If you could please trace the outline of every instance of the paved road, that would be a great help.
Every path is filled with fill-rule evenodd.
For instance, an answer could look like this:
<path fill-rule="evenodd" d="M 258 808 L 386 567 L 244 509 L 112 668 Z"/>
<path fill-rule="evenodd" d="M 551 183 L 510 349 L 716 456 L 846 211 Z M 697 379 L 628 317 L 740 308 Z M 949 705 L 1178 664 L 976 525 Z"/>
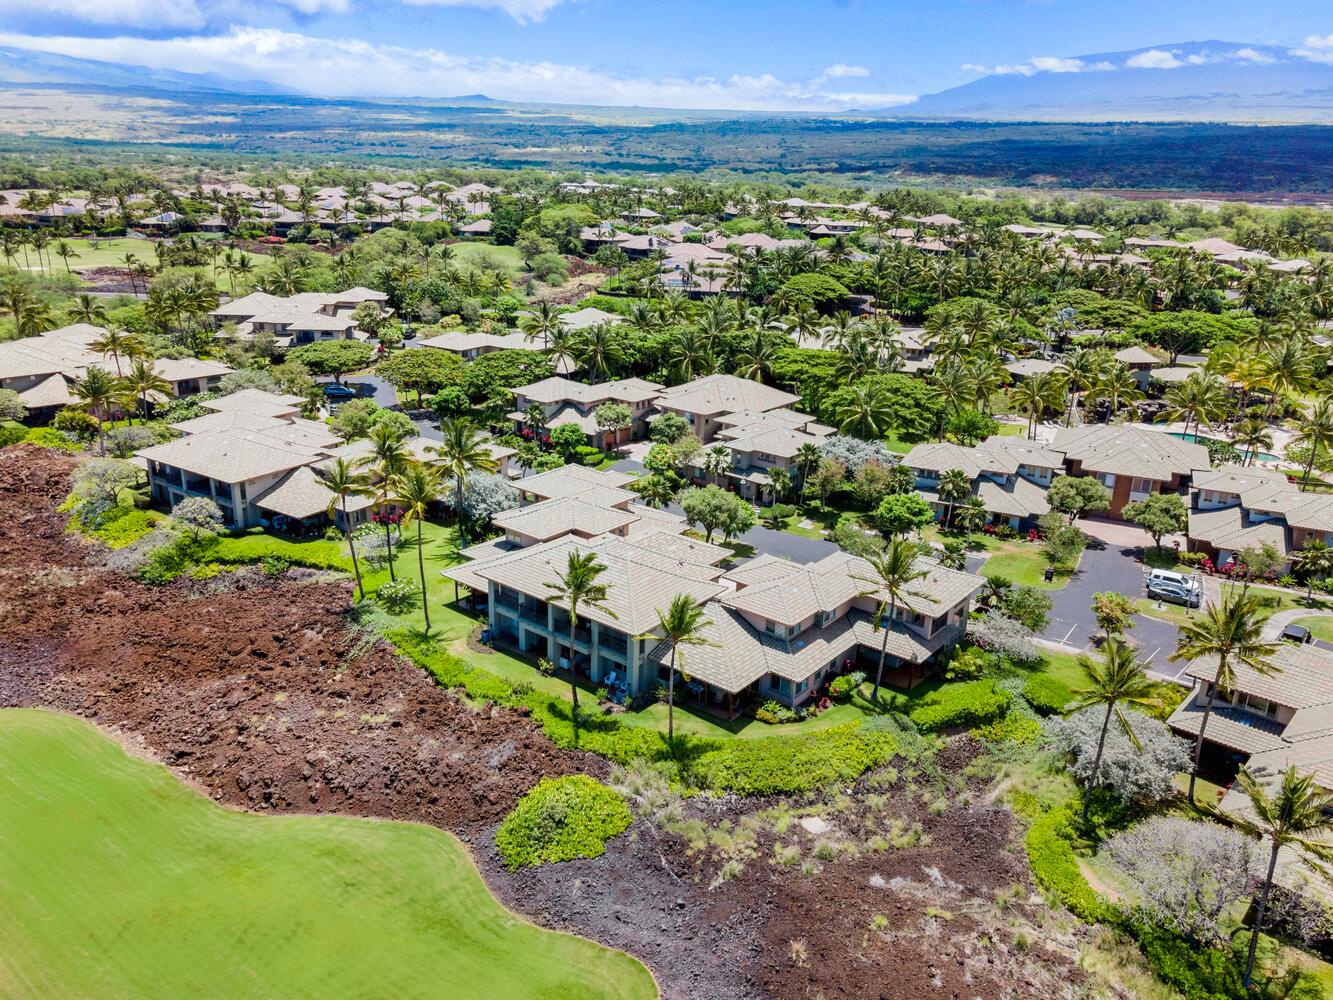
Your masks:
<path fill-rule="evenodd" d="M 397 409 L 398 403 L 396 391 L 392 385 L 379 376 L 372 374 L 362 374 L 347 377 L 343 380 L 345 384 L 357 390 L 361 394 L 358 398 L 367 398 L 373 400 L 378 406 Z M 322 378 L 318 380 L 321 385 L 333 382 L 333 378 Z"/>

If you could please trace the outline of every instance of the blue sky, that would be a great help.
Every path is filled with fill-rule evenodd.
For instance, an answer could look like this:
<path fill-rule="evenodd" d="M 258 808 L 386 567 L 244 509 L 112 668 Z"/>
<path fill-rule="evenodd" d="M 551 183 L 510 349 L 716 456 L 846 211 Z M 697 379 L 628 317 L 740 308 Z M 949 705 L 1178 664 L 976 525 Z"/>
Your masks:
<path fill-rule="evenodd" d="M 1173 68 L 1169 44 L 1218 38 L 1238 46 L 1215 53 L 1220 60 L 1249 45 L 1279 45 L 1278 57 L 1333 62 L 1333 8 L 1327 0 L 1280 0 L 1266 4 L 1225 0 L 771 0 L 286 0 L 0 0 L 0 43 L 86 57 L 272 81 L 318 94 L 435 97 L 479 92 L 504 99 L 699 108 L 830 109 L 908 105 L 914 96 L 955 86 L 988 72 L 1076 72 L 1093 67 L 1069 61 L 1079 55 L 1162 47 L 1139 68 L 1149 72 Z"/>

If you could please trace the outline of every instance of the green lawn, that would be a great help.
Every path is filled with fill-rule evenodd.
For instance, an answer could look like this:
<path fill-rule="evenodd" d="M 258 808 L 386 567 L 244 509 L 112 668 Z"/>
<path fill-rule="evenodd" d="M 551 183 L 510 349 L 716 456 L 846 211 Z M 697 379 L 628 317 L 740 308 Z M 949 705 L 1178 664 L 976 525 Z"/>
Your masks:
<path fill-rule="evenodd" d="M 124 256 L 132 252 L 138 260 L 154 265 L 157 260 L 154 244 L 148 240 L 128 238 L 98 239 L 95 244 L 90 240 L 72 237 L 66 241 L 77 254 L 77 258 L 72 257 L 69 262 L 71 268 L 76 270 L 100 267 L 125 267 Z M 64 262 L 53 253 L 53 263 L 57 271 L 64 271 Z"/>
<path fill-rule="evenodd" d="M 1068 581 L 1071 572 L 1058 569 L 1054 580 L 1048 582 L 1043 578 L 1048 562 L 1041 544 L 1015 540 L 1004 540 L 978 532 L 970 537 L 969 552 L 990 554 L 978 572 L 985 576 L 1002 576 L 1015 584 L 1045 589 L 1061 589 Z M 945 534 L 937 524 L 932 524 L 923 531 L 923 537 L 929 542 L 936 544 L 955 538 L 967 540 L 965 535 Z"/>
<path fill-rule="evenodd" d="M 1325 616 L 1312 616 L 1298 619 L 1293 623 L 1308 628 L 1317 639 L 1333 643 L 1333 618 Z"/>
<path fill-rule="evenodd" d="M 504 910 L 490 895 L 462 845 L 444 832 L 422 825 L 335 817 L 263 816 L 227 811 L 185 786 L 162 767 L 130 756 L 117 743 L 81 720 L 35 710 L 0 711 L 0 995 L 31 997 L 366 997 L 533 998 L 656 997 L 656 988 L 646 968 L 628 956 L 575 937 L 540 930 Z"/>
<path fill-rule="evenodd" d="M 488 259 L 499 262 L 512 274 L 516 274 L 523 270 L 522 256 L 514 246 L 502 246 L 473 242 L 458 242 L 450 245 L 454 255 L 454 266 L 460 269 L 470 266 L 479 266 L 479 262 Z"/>

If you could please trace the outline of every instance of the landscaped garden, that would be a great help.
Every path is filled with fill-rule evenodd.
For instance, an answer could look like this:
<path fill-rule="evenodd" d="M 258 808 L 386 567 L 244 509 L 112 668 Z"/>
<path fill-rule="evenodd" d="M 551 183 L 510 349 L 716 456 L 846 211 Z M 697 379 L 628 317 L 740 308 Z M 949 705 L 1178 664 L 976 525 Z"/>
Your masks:
<path fill-rule="evenodd" d="M 461 843 L 446 833 L 424 825 L 332 817 L 269 817 L 223 810 L 161 768 L 130 755 L 111 739 L 81 720 L 37 710 L 4 710 L 0 720 L 0 993 L 27 996 L 126 998 L 150 996 L 231 997 L 246 995 L 353 997 L 363 996 L 489 998 L 657 997 L 657 989 L 646 969 L 631 957 L 575 937 L 541 930 L 505 911 L 488 892 Z"/>

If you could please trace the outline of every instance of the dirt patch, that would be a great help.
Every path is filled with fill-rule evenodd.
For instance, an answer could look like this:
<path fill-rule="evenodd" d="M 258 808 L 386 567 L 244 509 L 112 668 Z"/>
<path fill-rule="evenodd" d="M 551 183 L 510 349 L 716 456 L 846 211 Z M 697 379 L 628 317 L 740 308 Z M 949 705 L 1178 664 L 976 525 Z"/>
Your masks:
<path fill-rule="evenodd" d="M 74 270 L 78 275 L 92 286 L 92 290 L 99 292 L 132 294 L 138 292 L 143 286 L 143 281 L 133 275 L 128 269 L 109 266 Z"/>
<path fill-rule="evenodd" d="M 840 997 L 1063 998 L 1080 979 L 1069 949 L 1057 950 L 1050 934 L 1022 936 L 1044 909 L 1032 890 L 1008 812 L 986 804 L 962 773 L 982 748 L 966 736 L 929 751 L 929 760 L 869 775 L 854 786 L 794 801 L 674 796 L 664 783 L 631 793 L 641 818 L 599 858 L 508 873 L 493 851 L 493 829 L 520 796 L 543 776 L 582 771 L 627 783 L 599 758 L 555 748 L 522 714 L 500 709 L 475 710 L 447 693 L 382 643 L 348 628 L 351 584 L 293 571 L 275 579 L 254 570 L 160 588 L 145 587 L 101 565 L 101 550 L 68 533 L 54 508 L 65 496 L 74 458 L 22 444 L 0 451 L 0 706 L 37 706 L 73 712 L 110 727 L 228 806 L 271 812 L 337 813 L 422 821 L 457 832 L 472 845 L 490 887 L 504 903 L 542 923 L 624 949 L 649 963 L 669 1000 Z"/>
<path fill-rule="evenodd" d="M 555 748 L 525 719 L 509 710 L 472 710 L 382 644 L 361 641 L 348 627 L 349 585 L 243 572 L 213 581 L 151 589 L 95 565 L 94 550 L 67 533 L 50 511 L 66 492 L 70 458 L 26 446 L 0 451 L 0 562 L 4 575 L 0 612 L 8 633 L 0 653 L 0 705 L 48 706 L 132 731 L 155 755 L 229 804 L 262 810 L 343 813 L 420 820 L 467 834 L 496 823 L 541 776 L 603 769 L 600 759 Z"/>

